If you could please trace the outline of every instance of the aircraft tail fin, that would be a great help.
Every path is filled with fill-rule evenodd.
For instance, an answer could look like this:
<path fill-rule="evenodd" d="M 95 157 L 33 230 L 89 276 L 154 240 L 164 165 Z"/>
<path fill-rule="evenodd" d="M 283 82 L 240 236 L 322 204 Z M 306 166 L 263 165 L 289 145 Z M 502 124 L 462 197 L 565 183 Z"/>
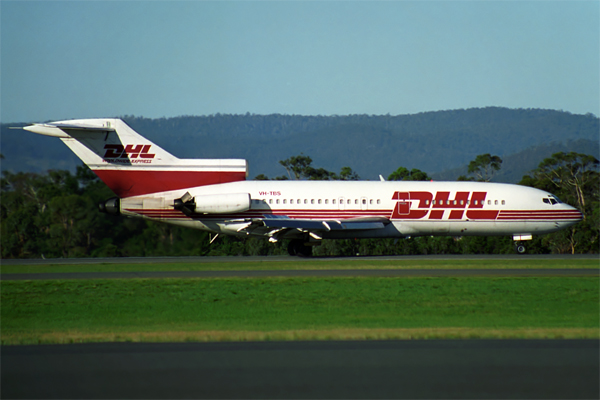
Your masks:
<path fill-rule="evenodd" d="M 233 159 L 179 159 L 136 132 L 120 119 L 88 119 L 63 121 L 28 126 L 23 129 L 40 134 L 59 138 L 120 197 L 128 197 L 158 192 L 183 189 L 191 187 L 245 180 L 247 173 L 247 164 L 245 160 Z"/>

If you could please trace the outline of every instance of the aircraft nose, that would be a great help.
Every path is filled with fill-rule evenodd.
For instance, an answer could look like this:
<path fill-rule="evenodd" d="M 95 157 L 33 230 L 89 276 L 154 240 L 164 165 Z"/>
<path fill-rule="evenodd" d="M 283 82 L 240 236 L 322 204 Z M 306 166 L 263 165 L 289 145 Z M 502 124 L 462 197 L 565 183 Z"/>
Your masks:
<path fill-rule="evenodd" d="M 576 222 L 582 221 L 584 217 L 583 213 L 576 208 L 572 206 L 568 205 L 566 205 L 566 212 L 570 218 L 571 219 L 578 221 Z"/>

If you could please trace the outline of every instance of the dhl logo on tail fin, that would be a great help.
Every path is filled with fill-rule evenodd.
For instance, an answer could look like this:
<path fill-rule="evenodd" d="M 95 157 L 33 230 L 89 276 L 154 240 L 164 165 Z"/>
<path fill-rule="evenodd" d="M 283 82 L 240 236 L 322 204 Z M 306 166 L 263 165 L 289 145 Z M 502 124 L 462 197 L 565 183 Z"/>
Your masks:
<path fill-rule="evenodd" d="M 63 121 L 46 124 L 34 124 L 23 129 L 36 133 L 60 138 L 84 163 L 120 197 L 129 197 L 193 187 L 245 180 L 247 175 L 246 161 L 237 159 L 218 160 L 208 159 L 179 159 L 147 139 L 140 135 L 119 119 L 90 119 Z"/>
<path fill-rule="evenodd" d="M 106 151 L 103 157 L 104 159 L 117 158 L 137 158 L 152 159 L 155 157 L 155 154 L 149 153 L 150 149 L 152 145 L 146 144 L 147 145 L 142 144 L 138 145 L 129 144 L 125 146 L 121 145 L 113 144 L 108 144 L 103 147 Z"/>

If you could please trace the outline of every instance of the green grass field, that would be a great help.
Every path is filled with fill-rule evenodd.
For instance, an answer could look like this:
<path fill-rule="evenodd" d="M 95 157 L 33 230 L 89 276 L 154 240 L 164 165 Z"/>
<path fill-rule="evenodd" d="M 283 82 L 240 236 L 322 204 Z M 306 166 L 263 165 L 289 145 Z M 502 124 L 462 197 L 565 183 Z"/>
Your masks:
<path fill-rule="evenodd" d="M 599 338 L 600 282 L 597 277 L 455 278 L 262 278 L 86 280 L 4 281 L 1 288 L 2 344 L 63 343 L 94 341 L 169 341 L 367 339 L 434 338 Z M 239 269 L 239 265 L 223 267 L 219 269 Z M 426 262 L 434 268 L 441 268 L 440 264 Z"/>

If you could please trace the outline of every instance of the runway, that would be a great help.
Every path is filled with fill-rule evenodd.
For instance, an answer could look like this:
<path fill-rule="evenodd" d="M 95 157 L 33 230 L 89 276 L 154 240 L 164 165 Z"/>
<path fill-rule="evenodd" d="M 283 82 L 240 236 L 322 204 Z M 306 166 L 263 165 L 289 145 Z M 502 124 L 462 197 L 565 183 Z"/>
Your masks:
<path fill-rule="evenodd" d="M 440 260 L 529 260 L 600 260 L 600 254 L 544 254 L 530 255 L 507 254 L 503 255 L 411 255 L 377 256 L 335 257 L 310 257 L 306 258 L 287 256 L 191 256 L 169 257 L 122 257 L 100 258 L 66 258 L 44 259 L 4 259 L 0 261 L 4 265 L 67 265 L 118 264 L 146 264 L 169 263 L 219 263 L 272 262 L 291 262 L 303 263 L 315 260 L 326 262 L 326 261 L 407 261 Z"/>
<path fill-rule="evenodd" d="M 2 260 L 2 264 L 8 266 L 31 265 L 84 265 L 107 264 L 139 264 L 152 265 L 164 263 L 172 264 L 185 263 L 205 264 L 210 263 L 236 263 L 260 262 L 265 264 L 291 261 L 298 264 L 298 269 L 290 270 L 226 270 L 180 271 L 94 272 L 34 273 L 22 273 L 0 274 L 0 280 L 88 279 L 127 279 L 142 278 L 151 279 L 174 278 L 229 278 L 233 277 L 246 278 L 281 277 L 343 277 L 347 276 L 394 277 L 448 277 L 471 276 L 495 277 L 566 276 L 600 276 L 600 269 L 578 268 L 516 269 L 492 268 L 442 269 L 429 268 L 367 269 L 353 269 L 350 263 L 347 269 L 302 269 L 313 260 L 323 262 L 356 261 L 399 261 L 448 260 L 453 261 L 462 260 L 475 261 L 502 260 L 598 260 L 598 254 L 586 255 L 444 255 L 408 256 L 340 257 L 304 258 L 285 256 L 221 257 L 147 257 L 56 259 L 30 259 Z"/>
<path fill-rule="evenodd" d="M 554 398 L 599 398 L 599 342 L 595 340 L 424 340 L 420 341 L 294 342 L 141 344 L 125 343 L 22 346 L 2 346 L 2 398 L 432 398 Z"/>
<path fill-rule="evenodd" d="M 334 270 L 228 270 L 206 271 L 180 271 L 96 272 L 48 273 L 23 273 L 1 274 L 0 280 L 4 281 L 15 280 L 101 279 L 136 279 L 195 278 L 259 278 L 282 277 L 538 277 L 561 276 L 600 276 L 600 270 L 596 269 L 336 269 Z"/>

